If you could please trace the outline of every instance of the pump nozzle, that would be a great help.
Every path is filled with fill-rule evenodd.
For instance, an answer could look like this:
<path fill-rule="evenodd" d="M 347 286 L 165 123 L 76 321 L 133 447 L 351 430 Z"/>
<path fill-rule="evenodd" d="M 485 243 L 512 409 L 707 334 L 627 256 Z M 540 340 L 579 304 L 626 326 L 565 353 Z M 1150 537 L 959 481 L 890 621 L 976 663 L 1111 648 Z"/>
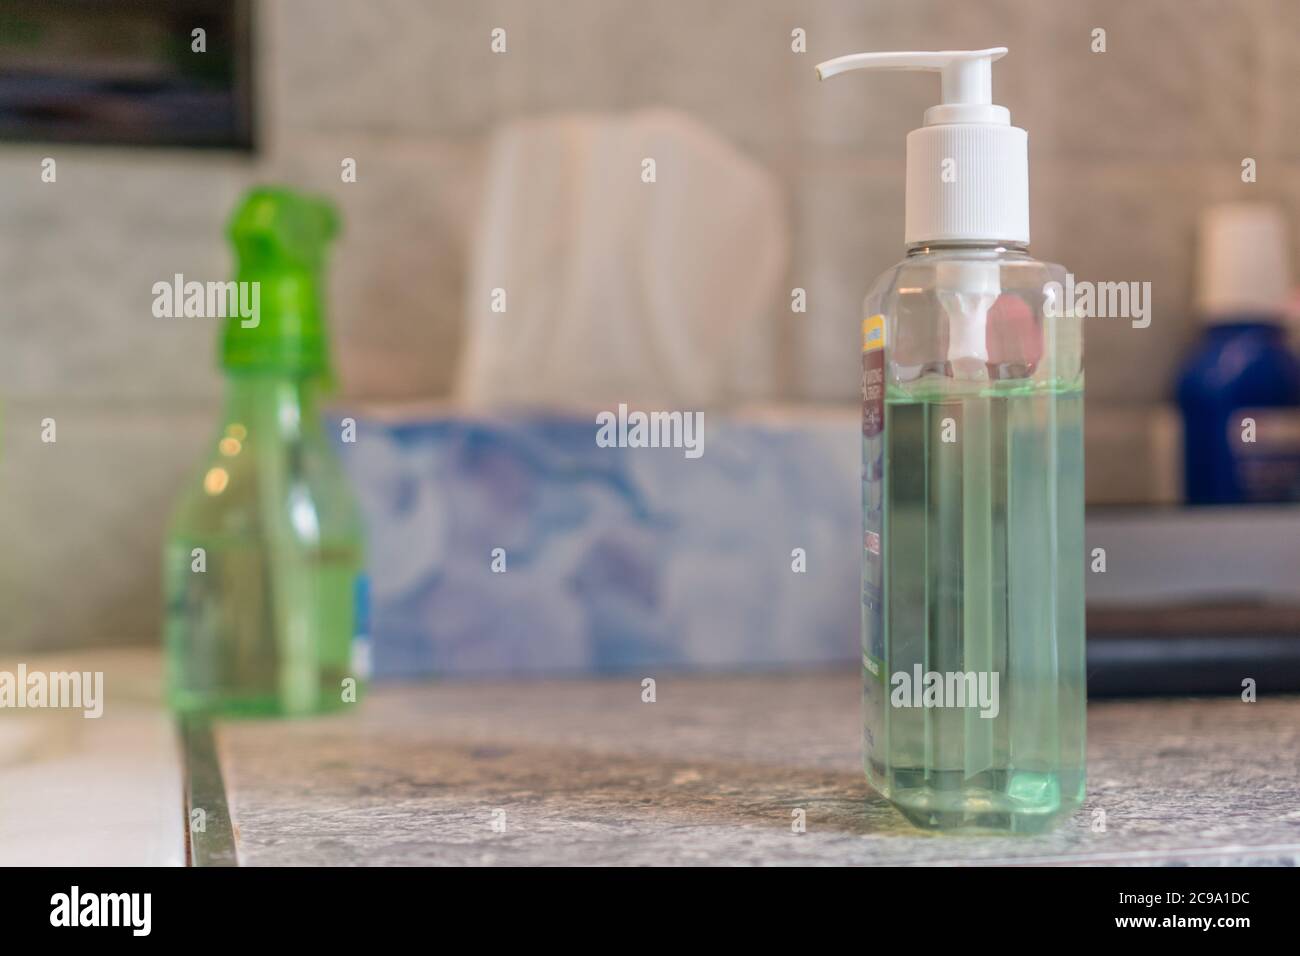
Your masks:
<path fill-rule="evenodd" d="M 992 63 L 1007 54 L 1007 47 L 997 47 L 977 51 L 883 52 L 850 54 L 823 62 L 815 68 L 820 80 L 851 70 L 906 70 L 941 73 L 941 105 L 926 112 L 925 125 L 959 122 L 993 122 L 1009 124 L 1009 113 L 1005 108 L 992 105 Z M 977 107 L 973 111 L 962 107 Z"/>
<path fill-rule="evenodd" d="M 911 245 L 943 241 L 991 241 L 1028 242 L 1027 136 L 1023 130 L 1011 126 L 1009 110 L 992 103 L 992 63 L 1007 54 L 1006 46 L 972 51 L 903 52 L 876 52 L 849 54 L 825 61 L 815 68 L 820 80 L 851 70 L 910 70 L 941 73 L 941 103 L 926 110 L 923 127 L 908 134 L 908 157 L 906 242 Z"/>

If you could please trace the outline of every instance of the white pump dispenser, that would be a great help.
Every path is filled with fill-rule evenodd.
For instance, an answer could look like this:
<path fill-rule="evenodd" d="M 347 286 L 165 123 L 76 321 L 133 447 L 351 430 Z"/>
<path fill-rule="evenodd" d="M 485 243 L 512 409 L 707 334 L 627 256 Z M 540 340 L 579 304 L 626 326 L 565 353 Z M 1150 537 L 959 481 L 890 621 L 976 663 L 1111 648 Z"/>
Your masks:
<path fill-rule="evenodd" d="M 905 243 L 910 246 L 941 242 L 1007 242 L 1027 245 L 1029 238 L 1027 133 L 1011 125 L 1009 110 L 992 103 L 992 63 L 1007 53 L 1005 46 L 975 51 L 853 53 L 823 62 L 815 68 L 821 80 L 849 70 L 914 70 L 941 73 L 941 103 L 926 110 L 922 127 L 908 134 L 905 218 Z"/>

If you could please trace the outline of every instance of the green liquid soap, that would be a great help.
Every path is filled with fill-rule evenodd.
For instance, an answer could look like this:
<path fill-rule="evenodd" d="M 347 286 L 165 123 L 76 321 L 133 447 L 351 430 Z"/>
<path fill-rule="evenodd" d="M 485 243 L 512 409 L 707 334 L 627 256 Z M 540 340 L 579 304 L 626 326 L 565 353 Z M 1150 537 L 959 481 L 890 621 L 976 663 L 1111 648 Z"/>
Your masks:
<path fill-rule="evenodd" d="M 164 644 L 170 704 L 179 712 L 224 715 L 304 715 L 337 709 L 355 701 L 366 669 L 366 580 L 363 569 L 363 532 L 354 494 L 333 452 L 315 401 L 329 375 L 319 290 L 324 245 L 336 229 L 332 211 L 322 203 L 281 190 L 255 190 L 236 213 L 230 231 L 240 257 L 239 281 L 260 283 L 262 310 L 257 322 L 231 317 L 224 332 L 223 363 L 228 380 L 224 415 L 204 462 L 174 511 L 164 553 Z"/>
<path fill-rule="evenodd" d="M 864 605 L 866 770 L 870 783 L 915 825 L 943 830 L 1042 831 L 1081 806 L 1084 794 L 1085 708 L 1083 465 L 1083 395 L 1081 383 L 1065 386 L 1035 383 L 954 395 L 955 389 L 888 390 L 885 399 L 883 497 L 883 613 L 877 617 Z M 916 676 L 929 674 L 997 674 L 996 706 L 917 706 Z M 961 677 L 969 705 L 973 681 Z M 933 703 L 953 703 L 936 693 Z"/>

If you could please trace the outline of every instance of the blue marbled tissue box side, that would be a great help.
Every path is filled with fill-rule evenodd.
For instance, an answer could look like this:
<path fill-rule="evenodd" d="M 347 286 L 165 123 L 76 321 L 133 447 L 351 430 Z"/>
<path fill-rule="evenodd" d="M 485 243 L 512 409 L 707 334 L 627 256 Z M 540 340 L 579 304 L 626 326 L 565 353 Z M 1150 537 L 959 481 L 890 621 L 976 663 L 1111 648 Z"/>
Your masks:
<path fill-rule="evenodd" d="M 858 427 L 846 415 L 786 425 L 707 416 L 703 456 L 691 460 L 679 449 L 598 448 L 594 416 L 519 415 L 487 418 L 450 416 L 396 423 L 360 417 L 356 443 L 340 445 L 343 461 L 358 490 L 367 523 L 373 600 L 373 656 L 376 677 L 427 675 L 527 675 L 638 672 L 650 667 L 686 670 L 726 670 L 849 662 L 858 658 L 860 532 Z M 807 572 L 792 571 L 794 548 L 807 552 Z M 492 553 L 504 549 L 506 572 L 492 572 Z"/>

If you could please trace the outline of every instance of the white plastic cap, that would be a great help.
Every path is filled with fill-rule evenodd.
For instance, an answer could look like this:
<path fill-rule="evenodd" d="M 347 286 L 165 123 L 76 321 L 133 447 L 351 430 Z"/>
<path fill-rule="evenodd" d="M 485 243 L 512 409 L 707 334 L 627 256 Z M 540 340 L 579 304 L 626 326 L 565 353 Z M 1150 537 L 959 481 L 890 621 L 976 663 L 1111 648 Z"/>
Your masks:
<path fill-rule="evenodd" d="M 1286 311 L 1290 283 L 1289 254 L 1285 221 L 1278 207 L 1266 202 L 1236 202 L 1211 206 L 1202 211 L 1200 218 L 1197 264 L 1198 285 L 1197 306 L 1202 318 L 1212 322 L 1231 316 L 1282 316 Z"/>
<path fill-rule="evenodd" d="M 923 126 L 907 135 L 907 170 L 905 214 L 905 241 L 908 246 L 941 241 L 1003 241 L 1024 244 L 1029 242 L 1027 133 L 1011 125 L 1008 109 L 992 104 L 991 63 L 1008 53 L 1005 47 L 974 51 L 852 53 L 817 65 L 818 78 L 824 79 L 849 70 L 915 70 L 941 73 L 941 103 L 926 110 Z"/>

